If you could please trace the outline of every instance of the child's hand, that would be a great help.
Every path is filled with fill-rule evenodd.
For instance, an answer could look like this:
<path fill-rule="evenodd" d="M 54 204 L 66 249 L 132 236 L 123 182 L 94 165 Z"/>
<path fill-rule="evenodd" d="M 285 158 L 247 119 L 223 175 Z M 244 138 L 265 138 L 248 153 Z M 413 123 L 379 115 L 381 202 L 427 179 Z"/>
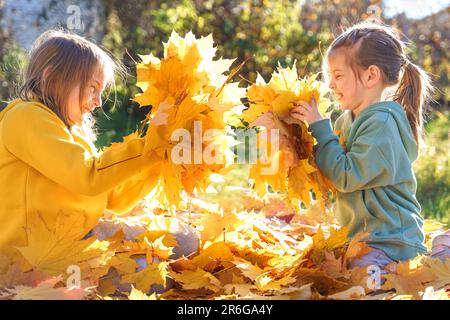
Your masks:
<path fill-rule="evenodd" d="M 300 101 L 294 102 L 294 106 L 295 107 L 290 110 L 290 116 L 295 119 L 301 121 L 308 122 L 306 123 L 311 124 L 318 121 L 324 119 L 321 115 L 318 110 L 317 104 L 314 97 L 312 99 L 311 105 L 310 105 L 304 101 Z"/>

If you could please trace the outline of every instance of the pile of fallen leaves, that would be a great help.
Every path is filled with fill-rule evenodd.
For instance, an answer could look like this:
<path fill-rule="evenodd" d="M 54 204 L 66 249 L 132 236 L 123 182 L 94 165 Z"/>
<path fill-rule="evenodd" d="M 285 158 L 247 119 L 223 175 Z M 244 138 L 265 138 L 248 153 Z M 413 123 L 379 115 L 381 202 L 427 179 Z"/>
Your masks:
<path fill-rule="evenodd" d="M 320 225 L 313 223 L 315 216 L 331 216 L 317 203 L 301 214 L 295 215 L 288 223 L 274 215 L 267 217 L 264 209 L 273 205 L 273 199 L 266 201 L 257 209 L 237 212 L 227 209 L 219 209 L 202 200 L 193 199 L 189 203 L 189 210 L 172 213 L 160 208 L 150 208 L 146 201 L 126 217 L 102 220 L 90 236 L 86 237 L 72 232 L 85 220 L 82 214 L 61 215 L 55 228 L 49 230 L 44 220 L 33 228 L 28 247 L 18 248 L 22 259 L 9 260 L 3 256 L 0 260 L 0 298 L 5 299 L 378 299 L 450 299 L 444 287 L 450 284 L 450 259 L 444 262 L 421 255 L 413 260 L 388 265 L 388 274 L 381 274 L 376 288 L 373 276 L 366 268 L 347 269 L 347 263 L 369 252 L 370 248 L 363 242 L 365 234 L 359 234 L 350 240 L 346 228 L 339 228 L 332 223 Z M 431 236 L 444 227 L 435 221 L 427 221 L 425 226 L 428 243 Z"/>

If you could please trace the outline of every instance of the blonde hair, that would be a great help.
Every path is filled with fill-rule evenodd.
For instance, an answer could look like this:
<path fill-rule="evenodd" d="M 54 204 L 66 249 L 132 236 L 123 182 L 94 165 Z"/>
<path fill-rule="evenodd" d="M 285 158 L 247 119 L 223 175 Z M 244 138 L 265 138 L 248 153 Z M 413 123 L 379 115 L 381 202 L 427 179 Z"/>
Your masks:
<path fill-rule="evenodd" d="M 28 56 L 28 64 L 24 76 L 23 83 L 19 90 L 18 97 L 25 101 L 37 101 L 49 107 L 66 125 L 69 129 L 76 124 L 70 122 L 67 106 L 70 92 L 79 85 L 79 100 L 80 106 L 85 101 L 89 83 L 97 67 L 102 67 L 105 75 L 106 88 L 115 87 L 115 73 L 124 71 L 123 65 L 115 59 L 108 53 L 97 45 L 78 35 L 62 30 L 49 30 L 40 35 L 33 44 Z M 82 132 L 92 143 L 96 137 L 94 127 L 95 123 L 91 113 L 84 115 L 82 123 L 78 125 Z"/>
<path fill-rule="evenodd" d="M 328 49 L 326 55 L 327 57 L 332 52 L 340 48 L 349 50 L 346 58 L 352 68 L 359 78 L 357 67 L 366 69 L 372 65 L 378 66 L 381 70 L 383 82 L 389 86 L 397 86 L 391 98 L 403 106 L 418 146 L 422 136 L 423 118 L 423 106 L 425 102 L 429 100 L 431 96 L 432 86 L 427 73 L 418 66 L 411 62 L 407 54 L 407 45 L 401 40 L 398 32 L 391 27 L 383 24 L 379 21 L 369 20 L 357 24 L 347 29 L 334 40 Z M 326 77 L 327 71 L 326 59 L 324 59 L 323 72 Z"/>

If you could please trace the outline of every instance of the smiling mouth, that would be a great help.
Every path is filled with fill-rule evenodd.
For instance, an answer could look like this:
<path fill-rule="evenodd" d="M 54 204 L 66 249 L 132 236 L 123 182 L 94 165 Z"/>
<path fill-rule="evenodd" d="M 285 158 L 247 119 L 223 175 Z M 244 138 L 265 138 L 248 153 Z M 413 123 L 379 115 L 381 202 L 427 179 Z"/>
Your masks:
<path fill-rule="evenodd" d="M 335 94 L 335 95 L 337 99 L 337 100 L 341 100 L 343 96 L 342 94 Z"/>

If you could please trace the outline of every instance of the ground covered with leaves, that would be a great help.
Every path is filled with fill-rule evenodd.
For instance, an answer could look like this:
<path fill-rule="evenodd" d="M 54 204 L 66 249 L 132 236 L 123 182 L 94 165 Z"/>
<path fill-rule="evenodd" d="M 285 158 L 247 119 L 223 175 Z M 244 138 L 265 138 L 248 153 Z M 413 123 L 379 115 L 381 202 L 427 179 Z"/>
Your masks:
<path fill-rule="evenodd" d="M 318 205 L 297 214 L 280 195 L 261 199 L 239 189 L 239 203 L 250 208 L 241 210 L 221 206 L 210 199 L 221 197 L 216 192 L 201 198 L 191 198 L 185 203 L 186 209 L 170 212 L 154 206 L 151 201 L 143 202 L 125 217 L 105 217 L 87 238 L 81 240 L 80 235 L 70 232 L 85 220 L 82 214 L 61 215 L 58 225 L 53 229 L 48 229 L 44 222 L 35 228 L 36 236 L 28 247 L 19 248 L 22 258 L 13 262 L 3 257 L 0 261 L 0 298 L 6 299 L 240 299 L 449 299 L 450 260 L 443 261 L 425 256 L 389 265 L 378 279 L 365 268 L 347 269 L 348 262 L 369 252 L 370 248 L 363 241 L 365 234 L 360 234 L 349 240 L 346 228 L 340 228 L 334 224 L 332 214 Z M 428 220 L 425 226 L 428 247 L 433 235 L 444 227 L 441 223 Z M 186 256 L 179 253 L 192 252 Z"/>

